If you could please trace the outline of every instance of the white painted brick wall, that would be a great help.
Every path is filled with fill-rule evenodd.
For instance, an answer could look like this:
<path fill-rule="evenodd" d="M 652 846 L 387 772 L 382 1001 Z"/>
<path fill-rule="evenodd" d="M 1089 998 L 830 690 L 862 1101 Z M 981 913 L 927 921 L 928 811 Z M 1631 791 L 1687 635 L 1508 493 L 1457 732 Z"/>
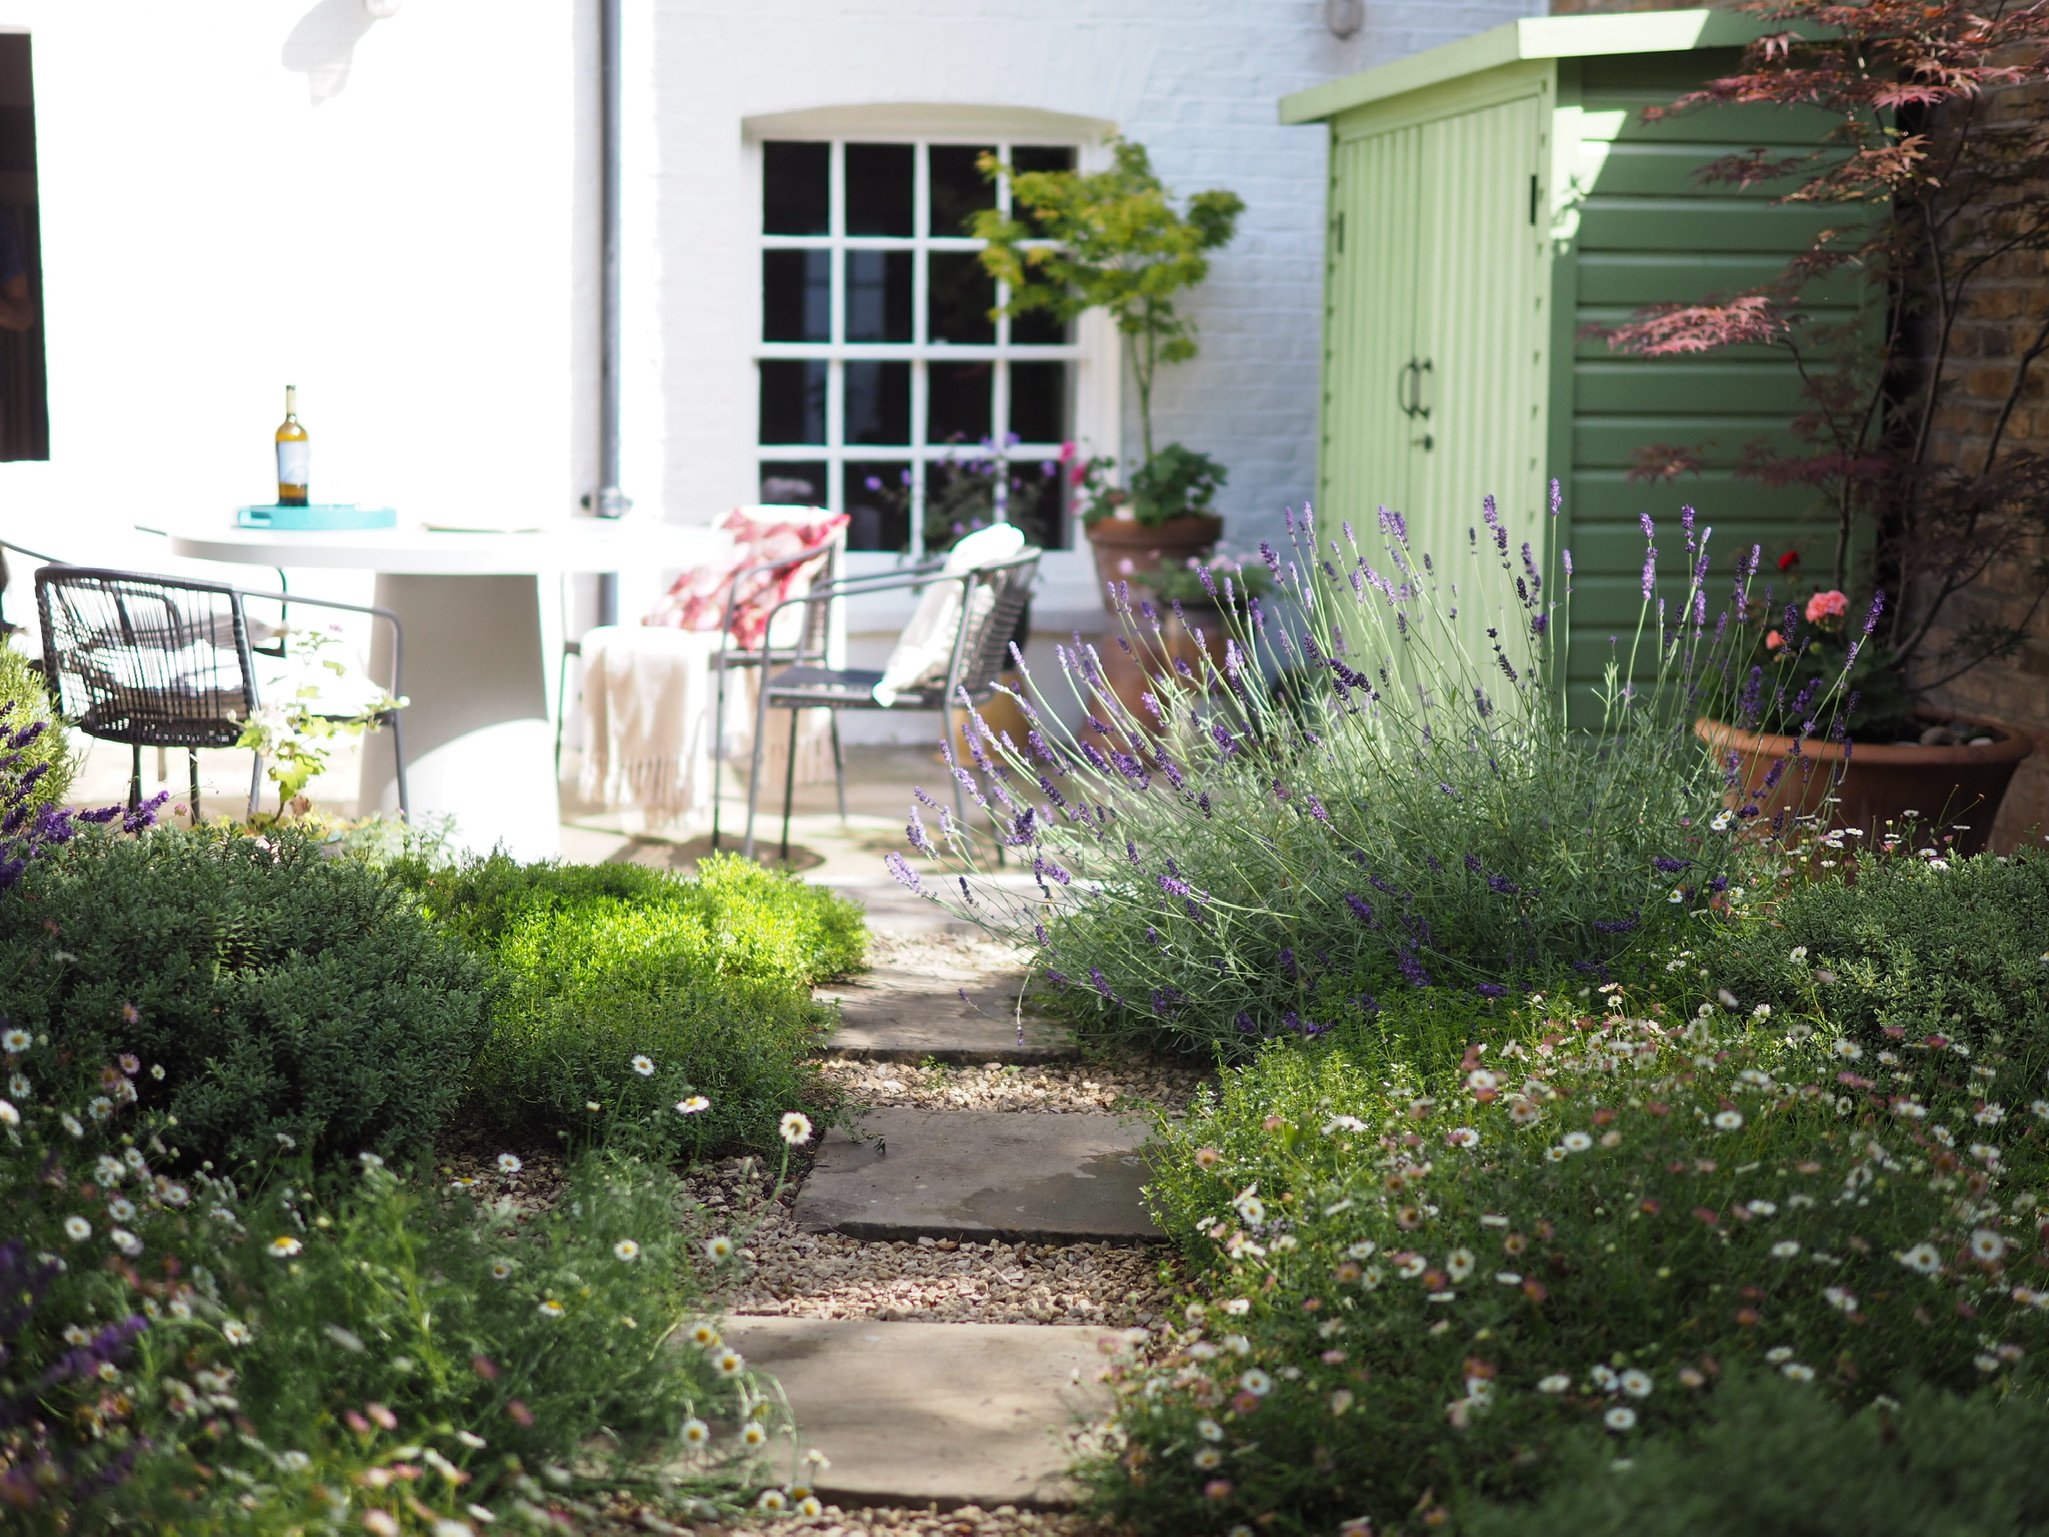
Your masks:
<path fill-rule="evenodd" d="M 1149 148 L 1163 180 L 1181 194 L 1224 185 L 1248 204 L 1237 235 L 1189 306 L 1201 329 L 1202 356 L 1164 374 L 1155 399 L 1156 437 L 1209 451 L 1231 470 L 1221 504 L 1235 542 L 1249 542 L 1278 528 L 1280 509 L 1308 497 L 1314 478 L 1326 154 L 1324 129 L 1278 125 L 1281 95 L 1545 10 L 1544 0 L 1367 0 L 1362 31 L 1341 43 L 1325 30 L 1323 0 L 636 0 L 627 35 L 632 70 L 651 100 L 628 170 L 637 257 L 657 249 L 660 269 L 633 275 L 634 380 L 652 387 L 633 405 L 627 479 L 637 495 L 658 497 L 668 517 L 693 518 L 751 495 L 754 190 L 743 177 L 739 123 L 756 114 L 869 103 L 930 103 L 1039 108 L 1107 120 Z M 1136 454 L 1135 404 L 1125 388 L 1126 438 Z"/>

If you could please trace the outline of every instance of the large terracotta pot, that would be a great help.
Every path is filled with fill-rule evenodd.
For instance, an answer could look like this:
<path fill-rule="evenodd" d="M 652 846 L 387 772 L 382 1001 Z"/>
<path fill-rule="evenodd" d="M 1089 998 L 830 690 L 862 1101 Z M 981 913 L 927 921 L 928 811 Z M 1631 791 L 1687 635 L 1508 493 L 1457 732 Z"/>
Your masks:
<path fill-rule="evenodd" d="M 1743 789 L 1729 792 L 1732 807 L 1760 794 L 1761 815 L 1768 818 L 1784 808 L 1790 815 L 1815 814 L 1833 783 L 1839 792 L 1832 825 L 1874 831 L 1914 810 L 1926 825 L 1962 824 L 1954 834 L 1957 853 L 1983 853 L 1997 812 L 2016 768 L 2033 750 L 2029 737 L 2012 728 L 1989 723 L 1984 729 L 1994 740 L 1983 745 L 1851 744 L 1846 768 L 1842 745 L 1812 738 L 1800 743 L 1800 756 L 1808 765 L 1789 766 L 1767 794 L 1762 789 L 1774 765 L 1788 760 L 1796 738 L 1746 730 L 1703 717 L 1695 723 L 1695 733 L 1720 756 L 1737 752 Z"/>
<path fill-rule="evenodd" d="M 1144 575 L 1162 566 L 1208 555 L 1222 534 L 1222 518 L 1205 514 L 1185 514 L 1155 525 L 1145 526 L 1132 519 L 1103 518 L 1084 526 L 1092 547 L 1105 604 L 1109 607 L 1108 584 L 1128 581 L 1136 587 L 1144 587 Z"/>
<path fill-rule="evenodd" d="M 1224 614 L 1214 607 L 1184 603 L 1181 612 L 1163 611 L 1157 636 L 1148 623 L 1134 622 L 1132 631 L 1114 630 L 1096 642 L 1106 688 L 1148 735 L 1158 724 L 1143 698 L 1149 692 L 1160 698 L 1167 689 L 1194 690 L 1203 686 L 1205 659 L 1221 669 L 1229 634 Z M 1133 746 L 1116 731 L 1107 736 L 1084 729 L 1082 734 L 1101 745 L 1127 749 Z M 1120 633 L 1132 644 L 1130 652 L 1116 642 Z M 1177 664 L 1185 664 L 1189 671 L 1183 674 Z"/>

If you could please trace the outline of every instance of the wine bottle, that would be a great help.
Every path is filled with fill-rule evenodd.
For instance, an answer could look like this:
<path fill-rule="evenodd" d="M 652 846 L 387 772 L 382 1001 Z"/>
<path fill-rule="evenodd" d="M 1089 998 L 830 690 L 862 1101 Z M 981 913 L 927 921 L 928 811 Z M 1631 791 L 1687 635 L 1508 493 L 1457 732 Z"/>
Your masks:
<path fill-rule="evenodd" d="M 309 501 L 310 446 L 307 432 L 296 416 L 296 387 L 289 384 L 286 389 L 286 416 L 275 434 L 277 465 L 277 503 L 281 506 L 307 506 Z"/>

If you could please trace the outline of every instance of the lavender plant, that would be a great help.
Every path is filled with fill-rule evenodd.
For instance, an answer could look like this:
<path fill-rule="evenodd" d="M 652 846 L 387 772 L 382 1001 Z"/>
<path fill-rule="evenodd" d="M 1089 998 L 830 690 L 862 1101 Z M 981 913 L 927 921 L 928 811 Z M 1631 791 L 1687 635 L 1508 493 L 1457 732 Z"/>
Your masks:
<path fill-rule="evenodd" d="M 1179 1046 L 1241 1048 L 1274 1035 L 1315 1036 L 1371 1018 L 1390 989 L 1450 988 L 1489 999 L 1561 976 L 1605 977 L 1636 949 L 1725 906 L 1788 827 L 1762 811 L 1770 786 L 1745 800 L 1732 762 L 1718 762 L 1689 730 L 1698 713 L 1754 718 L 1769 687 L 1746 625 L 1758 552 L 1739 558 L 1722 615 L 1711 619 L 1709 533 L 1687 508 L 1679 529 L 1683 563 L 1661 598 L 1658 530 L 1646 516 L 1641 608 L 1634 633 L 1612 638 L 1599 686 L 1571 689 L 1569 551 L 1552 571 L 1513 539 L 1490 499 L 1456 569 L 1413 549 L 1402 516 L 1384 510 L 1370 540 L 1291 515 L 1288 553 L 1261 546 L 1274 593 L 1250 598 L 1220 583 L 1224 644 L 1156 669 L 1137 709 L 1120 700 L 1096 648 L 1080 641 L 1060 654 L 1064 687 L 1081 719 L 1072 729 L 1029 675 L 1024 743 L 975 723 L 973 768 L 954 766 L 1039 879 L 1041 901 L 1018 901 L 975 879 L 977 838 L 941 811 L 936 841 L 915 809 L 909 839 L 955 878 L 933 892 L 983 928 L 1034 943 L 1046 974 L 1099 1030 L 1161 1037 Z M 1117 644 L 1141 659 L 1162 657 L 1162 615 L 1142 602 Z M 1841 679 L 1777 702 L 1820 731 L 1841 702 Z M 921 890 L 924 877 L 900 856 L 890 856 L 898 880 Z"/>

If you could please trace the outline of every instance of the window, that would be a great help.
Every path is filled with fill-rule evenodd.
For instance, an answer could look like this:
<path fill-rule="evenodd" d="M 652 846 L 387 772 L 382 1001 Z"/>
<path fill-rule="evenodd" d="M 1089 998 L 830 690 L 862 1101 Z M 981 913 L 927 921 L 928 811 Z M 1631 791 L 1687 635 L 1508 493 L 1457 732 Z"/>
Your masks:
<path fill-rule="evenodd" d="M 757 468 L 761 500 L 810 502 L 850 514 L 850 549 L 908 554 L 944 547 L 956 531 L 953 512 L 989 503 L 964 476 L 989 488 L 1001 512 L 1045 548 L 1071 545 L 1061 474 L 1052 466 L 1062 442 L 1074 437 L 1079 350 L 1072 326 L 1042 313 L 992 321 L 989 312 L 1008 297 L 982 269 L 967 223 L 978 209 L 1008 206 L 1008 185 L 992 186 L 975 167 L 984 149 L 1025 171 L 1073 168 L 1077 145 L 1040 142 L 771 137 L 762 142 Z"/>

